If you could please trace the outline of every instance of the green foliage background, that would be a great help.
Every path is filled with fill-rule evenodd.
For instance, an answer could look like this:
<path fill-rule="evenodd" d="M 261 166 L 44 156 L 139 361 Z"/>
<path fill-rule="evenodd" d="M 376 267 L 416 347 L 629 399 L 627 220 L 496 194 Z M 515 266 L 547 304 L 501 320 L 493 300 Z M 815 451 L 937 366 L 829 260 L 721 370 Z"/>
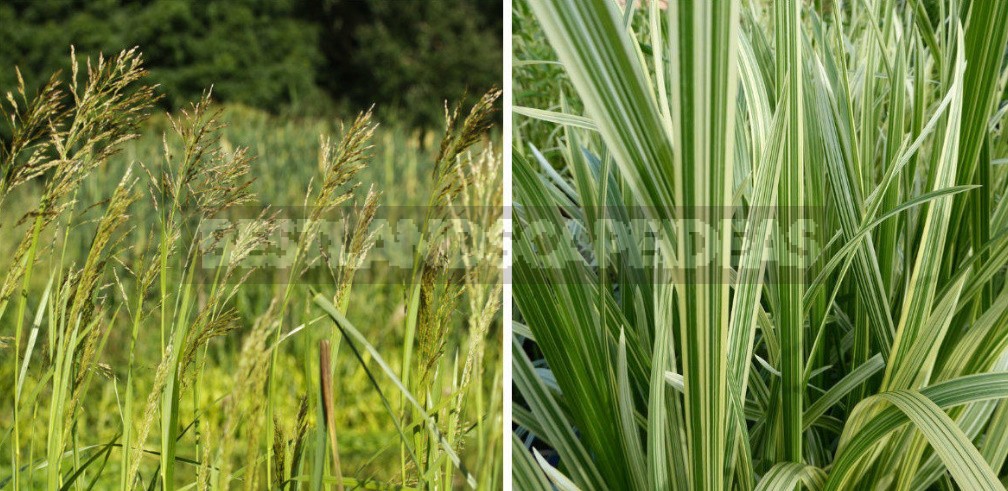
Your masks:
<path fill-rule="evenodd" d="M 154 81 L 160 84 L 164 108 L 171 110 L 198 99 L 208 84 L 213 83 L 215 101 L 240 103 L 276 112 L 321 114 L 345 107 L 366 107 L 376 103 L 379 115 L 411 126 L 440 127 L 444 100 L 458 101 L 466 94 L 470 103 L 501 79 L 502 0 L 371 0 L 366 2 L 355 0 L 144 0 L 4 0 L 0 5 L 0 87 L 15 87 L 17 74 L 9 67 L 18 66 L 30 87 L 39 85 L 38 76 L 68 67 L 70 45 L 75 45 L 79 57 L 140 46 Z"/>

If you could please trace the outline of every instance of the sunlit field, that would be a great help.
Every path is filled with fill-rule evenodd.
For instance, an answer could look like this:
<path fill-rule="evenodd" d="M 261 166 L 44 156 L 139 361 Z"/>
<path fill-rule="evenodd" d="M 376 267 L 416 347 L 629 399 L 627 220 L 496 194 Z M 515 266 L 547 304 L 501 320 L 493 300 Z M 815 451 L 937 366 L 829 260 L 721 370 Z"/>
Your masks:
<path fill-rule="evenodd" d="M 145 75 L 139 53 L 129 51 L 113 58 L 76 60 L 77 72 L 58 75 L 45 87 L 5 87 L 4 119 L 9 124 L 0 157 L 0 489 L 187 489 L 500 488 L 502 463 L 500 269 L 500 225 L 502 165 L 493 91 L 472 107 L 446 107 L 446 127 L 422 133 L 373 117 L 367 107 L 328 119 L 284 117 L 242 106 L 214 104 L 212 93 L 169 116 L 151 106 L 159 94 Z M 412 242 L 390 246 L 406 228 L 416 231 Z M 463 233 L 460 221 L 487 233 Z"/>

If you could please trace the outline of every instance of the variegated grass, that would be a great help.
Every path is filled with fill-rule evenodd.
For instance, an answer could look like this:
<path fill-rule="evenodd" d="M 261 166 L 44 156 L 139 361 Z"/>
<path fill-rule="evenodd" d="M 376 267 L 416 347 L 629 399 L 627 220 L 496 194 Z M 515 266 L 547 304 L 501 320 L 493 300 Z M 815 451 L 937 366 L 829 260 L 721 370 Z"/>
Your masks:
<path fill-rule="evenodd" d="M 1005 285 L 1008 175 L 999 163 L 1008 151 L 1004 133 L 1008 4 L 1001 2 L 815 2 L 746 0 L 618 3 L 610 0 L 526 0 L 532 17 L 557 59 L 520 59 L 520 67 L 559 62 L 574 90 L 556 93 L 549 107 L 527 107 L 517 95 L 515 113 L 559 126 L 555 134 L 516 135 L 514 171 L 516 208 L 514 376 L 520 403 L 515 404 L 515 484 L 522 489 L 1002 489 L 1007 481 L 1008 316 Z M 736 220 L 693 220 L 711 210 Z M 795 224 L 814 224 L 817 234 L 795 233 Z M 687 262 L 697 257 L 708 259 L 701 268 Z M 630 225 L 642 214 L 649 226 Z"/>

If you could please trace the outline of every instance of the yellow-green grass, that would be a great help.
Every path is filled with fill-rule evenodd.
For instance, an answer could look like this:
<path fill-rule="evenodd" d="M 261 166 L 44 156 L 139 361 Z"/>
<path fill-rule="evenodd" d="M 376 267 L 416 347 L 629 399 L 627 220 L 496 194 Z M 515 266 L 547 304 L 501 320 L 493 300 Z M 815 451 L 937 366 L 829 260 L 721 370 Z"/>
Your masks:
<path fill-rule="evenodd" d="M 187 151 L 171 122 L 198 128 L 200 118 L 157 114 L 119 131 L 137 136 L 118 145 L 118 152 L 98 162 L 61 201 L 76 201 L 33 239 L 36 259 L 25 281 L 0 309 L 0 390 L 7 395 L 0 404 L 0 487 L 27 489 L 87 489 L 118 489 L 124 485 L 176 488 L 253 488 L 334 486 L 340 473 L 345 484 L 370 482 L 369 486 L 417 486 L 423 483 L 501 485 L 500 321 L 494 314 L 485 330 L 469 317 L 470 306 L 460 303 L 445 320 L 445 349 L 432 361 L 437 378 L 429 384 L 454 398 L 457 380 L 474 345 L 486 349 L 472 382 L 459 393 L 465 432 L 451 442 L 463 459 L 455 465 L 443 451 L 413 439 L 421 414 L 409 408 L 392 376 L 405 378 L 409 392 L 420 388 L 403 373 L 408 330 L 415 329 L 405 306 L 413 279 L 408 274 L 363 275 L 344 298 L 335 279 L 315 268 L 306 277 L 282 271 L 256 281 L 187 281 L 189 243 L 162 232 L 174 200 L 154 189 L 162 171 L 185 163 Z M 246 107 L 208 105 L 202 112 L 227 125 L 201 142 L 221 154 L 207 157 L 240 175 L 208 174 L 229 185 L 227 200 L 250 177 L 253 199 L 230 208 L 246 218 L 254 207 L 333 208 L 326 217 L 337 216 L 350 206 L 360 212 L 370 185 L 377 193 L 382 217 L 393 218 L 429 204 L 441 134 L 420 142 L 416 133 L 388 122 L 378 125 L 356 114 L 335 115 L 332 119 L 286 118 Z M 101 329 L 90 361 L 79 351 L 62 351 L 69 371 L 88 373 L 77 407 L 70 401 L 66 414 L 51 414 L 60 386 L 76 392 L 77 377 L 56 379 L 62 332 L 73 332 L 55 304 L 74 303 L 74 268 L 88 270 L 94 240 L 116 188 L 128 171 L 132 177 L 122 188 L 123 222 L 111 228 L 110 243 L 101 251 L 92 296 L 82 296 L 82 305 L 98 305 L 92 322 Z M 5 181 L 0 202 L 0 265 L 5 279 L 18 273 L 15 250 L 36 219 L 17 220 L 36 207 L 63 164 L 57 164 L 32 180 L 13 186 Z M 333 342 L 332 382 L 333 418 L 341 472 L 336 471 L 322 416 L 318 343 L 324 339 Z M 448 157 L 463 173 L 480 166 L 499 170 L 499 147 L 481 125 L 477 139 Z M 362 354 L 359 360 L 321 303 L 332 300 L 364 337 L 352 344 Z M 323 203 L 324 181 L 342 165 L 360 166 Z M 356 131 L 361 154 L 347 165 L 337 145 Z M 312 238 L 294 234 L 295 244 L 305 242 L 301 262 L 321 261 Z M 402 457 L 424 446 L 432 460 L 420 470 Z M 193 344 L 193 371 L 167 347 Z M 67 420 L 62 454 L 52 454 L 53 430 Z M 192 333 L 226 317 L 229 325 L 203 339 Z M 298 437 L 303 435 L 303 457 L 295 473 L 290 468 Z M 150 284 L 140 296 L 135 272 L 150 270 Z M 86 115 L 70 104 L 68 118 L 102 120 L 103 114 Z M 365 348 L 382 355 L 390 372 L 385 374 Z M 301 400 L 308 402 L 304 428 L 297 428 Z M 248 148 L 247 176 L 236 154 L 239 148 Z M 487 294 L 461 284 L 465 299 Z M 323 134 L 333 139 L 330 153 L 319 142 Z M 233 287 L 233 296 L 217 301 L 215 294 Z M 264 335 L 263 346 L 249 346 L 249 338 Z M 266 357 L 249 368 L 249 353 Z M 490 175 L 480 178 L 487 187 L 500 182 Z M 208 305 L 219 305 L 204 319 L 199 313 Z M 136 443 L 148 419 L 148 437 Z M 177 444 L 167 445 L 164 435 L 175 435 Z M 26 357 L 29 361 L 23 379 L 18 379 Z M 245 475 L 254 464 L 255 479 Z M 193 197 L 203 190 L 194 182 Z M 167 261 L 158 267 L 162 249 Z M 24 165 L 23 155 L 11 165 Z"/>

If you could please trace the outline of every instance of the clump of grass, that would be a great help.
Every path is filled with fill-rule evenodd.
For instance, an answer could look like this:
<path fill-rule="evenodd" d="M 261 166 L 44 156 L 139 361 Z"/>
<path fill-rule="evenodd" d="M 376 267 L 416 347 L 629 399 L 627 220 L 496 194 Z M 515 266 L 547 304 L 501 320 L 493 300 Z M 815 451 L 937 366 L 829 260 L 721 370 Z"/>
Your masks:
<path fill-rule="evenodd" d="M 527 1 L 585 109 L 575 114 L 561 97 L 552 107 L 518 108 L 521 113 L 559 126 L 555 136 L 529 135 L 529 147 L 514 148 L 516 192 L 514 370 L 516 389 L 515 484 L 524 489 L 1002 489 L 1005 484 L 1008 330 L 1004 325 L 1008 173 L 998 164 L 1008 151 L 1004 132 L 1008 4 L 991 2 L 868 2 L 862 6 L 837 2 L 625 2 L 623 9 L 611 0 Z"/>
<path fill-rule="evenodd" d="M 276 352 L 268 342 L 272 336 L 277 344 L 281 339 L 281 325 L 299 277 L 302 273 L 311 246 L 316 240 L 324 217 L 330 215 L 337 206 L 351 199 L 353 190 L 358 185 L 353 178 L 363 167 L 375 126 L 369 111 L 358 115 L 346 131 L 340 143 L 334 146 L 326 136 L 322 138 L 319 168 L 322 172 L 322 183 L 318 190 L 307 192 L 308 216 L 295 244 L 287 279 L 277 285 L 267 309 L 255 322 L 242 347 L 236 383 L 229 397 L 229 414 L 224 427 L 224 435 L 233 435 L 247 443 L 244 481 L 246 489 L 254 489 L 256 485 L 260 434 L 267 430 L 273 407 L 272 391 L 274 386 Z M 218 459 L 221 463 L 222 486 L 227 487 L 230 479 L 231 447 L 225 446 Z M 261 393 L 267 387 L 270 395 L 264 399 L 254 395 Z M 334 456 L 334 462 L 338 462 L 338 456 Z M 342 480 L 342 476 L 337 473 L 337 478 Z"/>
<path fill-rule="evenodd" d="M 401 373 L 396 373 L 342 312 L 321 296 L 316 296 L 315 301 L 334 321 L 342 334 L 350 338 L 351 348 L 363 365 L 364 361 L 354 342 L 363 344 L 388 378 L 394 381 L 401 395 L 402 413 L 389 413 L 400 419 L 402 484 L 453 486 L 454 469 L 460 472 L 469 486 L 493 485 L 497 471 L 491 459 L 482 459 L 484 481 L 480 481 L 463 464 L 458 452 L 458 443 L 463 432 L 462 405 L 468 394 L 481 389 L 471 387 L 474 376 L 482 376 L 471 365 L 481 362 L 489 328 L 501 305 L 488 297 L 499 294 L 499 263 L 487 257 L 500 251 L 499 242 L 494 242 L 493 233 L 500 233 L 498 213 L 475 210 L 501 205 L 502 190 L 494 176 L 500 174 L 499 163 L 488 148 L 475 156 L 467 151 L 482 139 L 489 127 L 494 104 L 501 92 L 494 90 L 482 97 L 463 120 L 458 108 L 446 111 L 446 130 L 432 170 L 434 186 L 429 196 L 418 246 L 415 250 L 411 281 L 406 287 L 405 341 Z M 469 297 L 471 311 L 466 323 L 471 334 L 463 373 L 459 377 L 457 360 L 445 355 L 456 325 L 457 308 L 464 295 Z M 498 434 L 492 422 L 476 422 L 480 441 L 490 448 L 499 444 L 488 440 Z M 477 230 L 470 232 L 479 239 L 466 239 L 467 234 L 452 226 L 451 218 L 460 218 L 463 212 Z M 451 260 L 463 261 L 464 273 L 460 278 L 451 267 Z M 418 430 L 411 435 L 402 430 L 414 424 Z"/>
<path fill-rule="evenodd" d="M 12 423 L 0 436 L 0 488 L 95 489 L 318 489 L 323 486 L 384 488 L 408 480 L 421 486 L 451 485 L 463 464 L 452 447 L 476 436 L 431 423 L 430 430 L 455 435 L 450 447 L 442 437 L 437 445 L 455 458 L 449 466 L 430 460 L 431 472 L 373 477 L 340 455 L 353 431 L 346 415 L 357 401 L 339 399 L 348 381 L 338 375 L 360 366 L 382 397 L 408 389 L 396 378 L 376 378 L 366 360 L 340 361 L 341 329 L 323 326 L 305 283 L 313 280 L 325 304 L 351 316 L 354 280 L 378 237 L 377 215 L 382 194 L 376 186 L 361 187 L 373 156 L 376 126 L 367 110 L 331 138 L 325 130 L 318 145 L 319 173 L 299 193 L 306 219 L 286 251 L 289 267 L 276 269 L 266 285 L 254 283 L 264 252 L 276 246 L 283 217 L 270 206 L 257 207 L 255 164 L 250 150 L 228 140 L 221 110 L 207 94 L 187 109 L 165 119 L 158 152 L 129 148 L 156 97 L 155 88 L 144 84 L 139 52 L 127 51 L 116 57 L 87 63 L 87 80 L 79 82 L 76 58 L 69 83 L 56 75 L 33 96 L 22 82 L 3 110 L 14 137 L 0 147 L 0 210 L 9 217 L 5 196 L 14 196 L 28 212 L 21 221 L 3 220 L 4 238 L 18 234 L 0 292 L 4 358 L 0 386 L 11 388 L 0 417 Z M 468 325 L 458 312 L 447 310 L 437 319 L 441 340 L 429 364 L 444 364 L 459 343 L 447 333 L 457 330 L 470 343 L 485 343 L 490 324 Z M 439 159 L 437 174 L 454 173 L 470 160 L 461 153 L 486 137 L 485 117 L 450 135 L 457 140 Z M 500 445 L 492 441 L 493 429 L 478 432 L 487 446 L 480 457 L 483 482 L 499 487 Z M 121 179 L 110 193 L 101 187 L 114 159 L 131 159 L 138 154 L 143 160 L 122 167 Z M 323 229 L 339 219 L 346 224 L 336 255 L 322 239 Z M 386 401 L 386 414 L 405 445 L 413 445 L 402 429 L 409 422 Z M 306 279 L 312 265 L 325 261 L 332 281 Z M 291 385 L 290 360 L 304 360 L 304 383 Z M 484 385 L 459 394 L 459 407 L 495 388 Z M 349 440 L 355 463 L 361 460 L 358 441 Z M 43 289 L 34 278 L 43 267 L 48 282 Z M 326 342 L 320 364 L 315 347 L 320 337 Z M 370 459 L 381 459 L 383 449 L 375 444 Z M 214 226 L 221 218 L 236 217 L 224 227 Z M 371 347 L 362 336 L 351 345 Z M 79 259 L 74 245 L 87 243 Z M 440 232 L 439 243 L 448 243 L 448 233 Z M 490 410 L 500 418 L 499 400 Z M 129 156 L 116 156 L 126 146 Z"/>
<path fill-rule="evenodd" d="M 87 79 L 79 86 L 79 65 L 73 57 L 71 82 L 63 89 L 54 75 L 31 102 L 20 76 L 17 91 L 22 101 L 10 95 L 3 115 L 12 127 L 12 140 L 3 146 L 3 180 L 0 184 L 0 205 L 11 190 L 32 180 L 46 176 L 38 204 L 21 220 L 30 221 L 15 251 L 12 264 L 0 288 L 0 318 L 5 316 L 11 296 L 20 283 L 22 289 L 14 319 L 13 373 L 23 372 L 33 352 L 30 348 L 22 359 L 21 338 L 27 305 L 27 293 L 43 234 L 72 204 L 72 194 L 83 179 L 121 148 L 122 144 L 135 136 L 134 130 L 155 99 L 152 87 L 138 84 L 144 73 L 137 51 L 126 51 L 112 59 L 99 58 L 96 64 L 87 63 Z M 106 247 L 112 242 L 115 229 L 122 225 L 132 183 L 127 176 L 116 192 L 93 240 L 84 269 L 53 278 L 62 285 L 53 302 L 62 306 L 59 317 L 50 321 L 50 358 L 54 360 L 53 381 L 57 388 L 49 412 L 47 455 L 52 464 L 47 471 L 50 479 L 58 477 L 66 439 L 75 428 L 76 410 L 90 374 L 103 328 L 103 319 L 94 317 L 92 298 L 102 267 L 107 260 Z M 21 452 L 20 406 L 23 377 L 19 379 L 13 390 L 12 482 L 15 487 L 20 486 Z"/>
<path fill-rule="evenodd" d="M 503 230 L 502 159 L 487 147 L 478 156 L 469 160 L 468 169 L 459 169 L 459 173 L 468 173 L 471 184 L 463 185 L 458 202 L 462 205 L 453 211 L 455 233 L 465 239 L 459 239 L 460 257 L 465 271 L 463 282 L 467 307 L 467 320 L 471 333 L 462 371 L 454 385 L 454 399 L 448 413 L 449 445 L 463 450 L 462 445 L 469 426 L 475 426 L 477 437 L 474 448 L 470 450 L 481 455 L 475 461 L 485 463 L 477 474 L 484 477 L 481 484 L 484 488 L 493 486 L 493 459 L 487 458 L 490 451 L 497 443 L 492 440 L 500 437 L 494 429 L 502 427 L 503 422 L 496 417 L 501 400 L 485 400 L 480 390 L 476 390 L 475 414 L 491 416 L 471 421 L 465 420 L 464 411 L 473 383 L 483 383 L 486 376 L 485 354 L 487 347 L 487 338 L 500 310 L 503 295 L 500 263 L 503 257 Z M 443 487 L 449 487 L 450 466 L 445 462 Z M 494 381 L 492 394 L 501 394 L 496 386 L 502 382 L 498 373 Z M 463 222 L 471 228 L 466 233 L 459 228 Z"/>

